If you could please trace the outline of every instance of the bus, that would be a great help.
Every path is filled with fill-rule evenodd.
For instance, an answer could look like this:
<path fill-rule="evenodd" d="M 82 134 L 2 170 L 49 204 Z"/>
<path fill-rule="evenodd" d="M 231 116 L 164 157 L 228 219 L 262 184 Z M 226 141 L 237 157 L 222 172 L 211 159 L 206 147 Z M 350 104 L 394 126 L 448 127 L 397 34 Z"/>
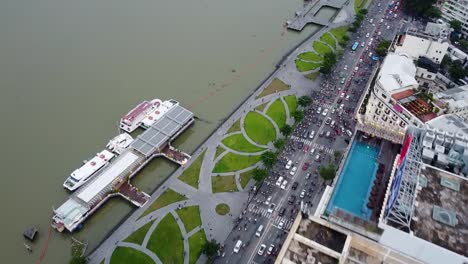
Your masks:
<path fill-rule="evenodd" d="M 355 51 L 359 45 L 359 42 L 357 41 L 355 41 L 351 49 L 353 50 L 351 51 Z"/>

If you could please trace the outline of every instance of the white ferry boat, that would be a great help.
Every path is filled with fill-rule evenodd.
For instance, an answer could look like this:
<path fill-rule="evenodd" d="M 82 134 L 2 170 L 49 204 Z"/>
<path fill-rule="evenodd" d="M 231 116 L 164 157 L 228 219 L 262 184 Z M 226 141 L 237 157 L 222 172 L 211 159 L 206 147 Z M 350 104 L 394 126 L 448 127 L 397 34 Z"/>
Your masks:
<path fill-rule="evenodd" d="M 148 101 L 144 101 L 128 112 L 125 116 L 121 118 L 120 123 L 120 128 L 125 131 L 129 133 L 133 132 L 141 123 L 144 118 L 156 108 L 161 105 L 162 101 L 158 99 L 155 99 L 150 102 Z"/>
<path fill-rule="evenodd" d="M 110 140 L 106 147 L 107 148 L 113 152 L 120 155 L 124 150 L 128 148 L 133 141 L 134 139 L 127 133 L 122 133 Z"/>
<path fill-rule="evenodd" d="M 88 161 L 81 167 L 72 172 L 63 185 L 67 190 L 73 191 L 80 187 L 95 175 L 95 173 L 106 165 L 116 155 L 107 150 L 103 150 L 90 160 Z"/>
<path fill-rule="evenodd" d="M 163 116 L 171 109 L 174 107 L 174 106 L 180 104 L 176 101 L 172 100 L 166 100 L 168 101 L 161 102 L 158 107 L 157 107 L 152 111 L 148 114 L 145 117 L 141 122 L 141 124 L 144 128 L 148 128 L 149 127 Z"/>

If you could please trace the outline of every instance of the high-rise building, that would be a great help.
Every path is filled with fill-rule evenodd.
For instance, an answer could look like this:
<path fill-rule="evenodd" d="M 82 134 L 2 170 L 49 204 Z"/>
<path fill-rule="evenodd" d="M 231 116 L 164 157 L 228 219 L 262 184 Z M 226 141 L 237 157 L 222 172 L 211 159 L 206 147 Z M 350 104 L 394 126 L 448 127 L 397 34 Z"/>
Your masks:
<path fill-rule="evenodd" d="M 468 0 L 445 0 L 443 4 L 441 6 L 442 17 L 444 20 L 449 21 L 456 20 L 461 22 L 462 24 L 462 31 L 463 35 L 468 36 Z"/>

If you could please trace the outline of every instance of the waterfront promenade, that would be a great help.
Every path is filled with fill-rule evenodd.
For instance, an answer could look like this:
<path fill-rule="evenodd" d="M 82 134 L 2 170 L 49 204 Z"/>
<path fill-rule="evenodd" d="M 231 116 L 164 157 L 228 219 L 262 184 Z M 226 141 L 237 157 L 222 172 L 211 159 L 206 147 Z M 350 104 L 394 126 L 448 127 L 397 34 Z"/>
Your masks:
<path fill-rule="evenodd" d="M 213 193 L 212 178 L 216 174 L 212 172 L 215 165 L 221 158 L 229 152 L 247 156 L 252 154 L 239 151 L 226 151 L 217 156 L 217 149 L 223 139 L 230 133 L 226 133 L 236 121 L 240 120 L 242 134 L 251 144 L 268 149 L 274 150 L 273 144 L 261 145 L 250 140 L 243 126 L 246 114 L 251 111 L 255 111 L 268 119 L 265 110 L 260 111 L 254 109 L 266 103 L 266 110 L 277 99 L 281 100 L 287 111 L 286 123 L 292 124 L 292 119 L 289 113 L 288 105 L 284 100 L 285 96 L 293 95 L 297 97 L 309 94 L 312 88 L 316 88 L 321 80 L 312 81 L 306 78 L 303 73 L 298 72 L 295 65 L 295 60 L 298 54 L 309 50 L 313 42 L 331 28 L 345 25 L 350 22 L 347 18 L 352 18 L 352 13 L 345 15 L 352 9 L 352 5 L 346 7 L 329 26 L 323 28 L 311 36 L 298 47 L 291 51 L 278 66 L 276 70 L 244 101 L 242 105 L 233 112 L 225 121 L 192 155 L 191 161 L 177 169 L 164 184 L 154 192 L 146 206 L 135 211 L 89 255 L 89 264 L 109 263 L 113 252 L 118 247 L 124 247 L 131 248 L 144 253 L 156 263 L 162 263 L 156 254 L 147 249 L 148 240 L 160 221 L 168 214 L 173 215 L 181 231 L 184 247 L 184 263 L 189 263 L 189 253 L 188 239 L 193 233 L 203 229 L 208 240 L 214 239 L 221 243 L 226 239 L 234 226 L 234 221 L 245 208 L 249 196 L 249 192 L 252 182 L 243 188 L 240 183 L 240 173 L 247 171 L 259 165 L 256 164 L 238 171 L 234 174 L 238 192 L 227 192 Z M 186 233 L 186 231 L 176 212 L 178 208 L 193 205 L 199 206 L 202 225 Z M 157 200 L 168 188 L 185 196 L 186 200 L 175 202 L 142 216 L 149 206 Z M 178 176 L 202 155 L 202 160 L 199 176 L 198 189 L 181 181 Z M 152 223 L 141 245 L 130 243 L 123 241 L 132 233 L 148 223 Z M 290 86 L 287 90 L 274 93 L 258 98 L 259 94 L 276 78 Z M 222 203 L 229 205 L 231 213 L 224 215 L 216 214 L 215 206 Z M 197 262 L 203 264 L 205 260 L 203 256 Z M 223 174 L 216 173 L 220 178 Z M 275 130 L 280 129 L 275 125 Z"/>

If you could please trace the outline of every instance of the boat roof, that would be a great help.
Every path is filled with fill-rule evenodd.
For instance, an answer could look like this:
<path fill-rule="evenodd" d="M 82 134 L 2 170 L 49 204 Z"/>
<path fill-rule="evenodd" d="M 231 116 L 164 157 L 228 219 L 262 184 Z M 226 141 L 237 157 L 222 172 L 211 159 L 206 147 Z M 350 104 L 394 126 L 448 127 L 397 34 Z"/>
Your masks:
<path fill-rule="evenodd" d="M 132 121 L 143 112 L 150 107 L 151 107 L 152 103 L 147 101 L 144 101 L 134 108 L 121 119 Z"/>
<path fill-rule="evenodd" d="M 193 113 L 180 105 L 176 105 L 167 112 L 167 113 L 158 120 L 151 125 L 147 130 L 137 137 L 131 145 L 132 148 L 141 153 L 147 157 L 153 154 L 155 150 L 159 149 L 162 146 L 184 126 L 188 122 L 193 118 Z"/>
<path fill-rule="evenodd" d="M 71 177 L 78 181 L 94 173 L 95 172 L 104 165 L 104 164 L 115 156 L 114 154 L 107 150 L 103 150 L 82 166 L 71 173 Z"/>
<path fill-rule="evenodd" d="M 60 218 L 66 227 L 70 230 L 74 223 L 75 223 L 81 219 L 82 217 L 89 209 L 74 199 L 70 198 L 58 208 L 59 209 L 54 210 L 55 214 Z"/>
<path fill-rule="evenodd" d="M 123 173 L 127 171 L 140 157 L 131 151 L 127 151 L 122 154 L 95 178 L 92 183 L 88 185 L 83 189 L 79 191 L 77 197 L 86 203 L 89 203 L 96 195 L 117 178 Z"/>

